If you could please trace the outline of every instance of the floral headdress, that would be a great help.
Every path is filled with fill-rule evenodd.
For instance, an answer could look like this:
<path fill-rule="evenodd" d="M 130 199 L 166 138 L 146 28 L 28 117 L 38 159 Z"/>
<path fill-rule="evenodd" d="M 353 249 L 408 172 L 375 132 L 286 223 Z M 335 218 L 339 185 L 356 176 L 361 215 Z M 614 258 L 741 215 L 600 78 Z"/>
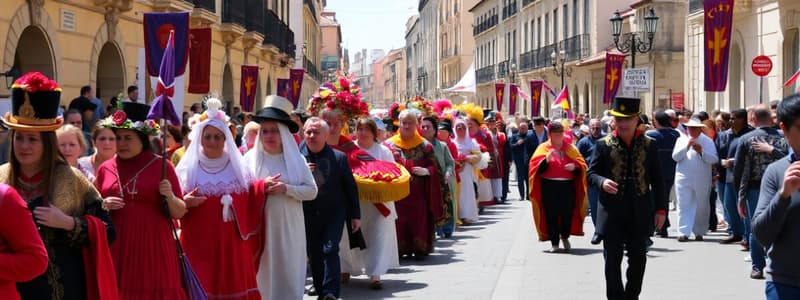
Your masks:
<path fill-rule="evenodd" d="M 157 135 L 160 127 L 154 120 L 133 120 L 128 117 L 128 113 L 124 110 L 128 109 L 134 111 L 134 105 L 144 106 L 143 107 L 135 109 L 135 114 L 142 114 L 146 115 L 147 111 L 149 111 L 149 106 L 142 104 L 128 102 L 127 106 L 122 100 L 118 100 L 117 104 L 118 110 L 116 111 L 110 116 L 99 121 L 101 127 L 113 129 L 128 129 L 138 131 L 146 134 L 147 135 Z"/>
<path fill-rule="evenodd" d="M 35 93 L 40 91 L 44 92 L 53 91 L 61 92 L 62 91 L 57 82 L 48 78 L 40 72 L 31 72 L 26 74 L 19 78 L 13 83 L 12 88 L 18 88 L 23 90 L 29 93 Z"/>
<path fill-rule="evenodd" d="M 418 111 L 417 116 L 421 117 L 428 116 L 435 116 L 433 103 L 431 101 L 420 96 L 415 96 L 414 98 L 408 101 L 406 105 L 406 109 L 412 109 Z"/>
<path fill-rule="evenodd" d="M 321 111 L 338 109 L 343 112 L 343 117 L 350 119 L 368 115 L 369 113 L 369 107 L 367 103 L 362 101 L 362 95 L 359 87 L 354 83 L 355 79 L 351 76 L 341 71 L 337 71 L 336 78 L 333 82 L 326 82 L 321 85 L 309 101 L 308 111 L 316 117 Z"/>
<path fill-rule="evenodd" d="M 13 84 L 11 90 L 11 111 L 7 112 L 1 119 L 4 125 L 9 128 L 14 129 L 36 131 L 51 131 L 60 127 L 63 123 L 63 118 L 58 116 L 58 108 L 60 103 L 61 89 L 56 81 L 50 79 L 38 72 L 30 72 L 17 79 Z"/>
<path fill-rule="evenodd" d="M 467 117 L 474 120 L 477 124 L 482 124 L 484 119 L 483 109 L 479 106 L 475 104 L 470 102 L 466 102 L 455 107 L 455 110 L 459 111 L 462 113 L 466 114 Z"/>

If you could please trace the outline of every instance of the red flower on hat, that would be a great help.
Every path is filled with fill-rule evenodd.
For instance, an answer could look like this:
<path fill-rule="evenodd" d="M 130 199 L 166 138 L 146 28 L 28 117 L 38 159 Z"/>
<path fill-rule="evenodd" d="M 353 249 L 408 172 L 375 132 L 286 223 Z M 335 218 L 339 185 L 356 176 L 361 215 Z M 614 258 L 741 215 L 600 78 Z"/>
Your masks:
<path fill-rule="evenodd" d="M 112 116 L 112 120 L 115 126 L 120 126 L 127 120 L 127 116 L 125 112 L 121 110 L 117 110 Z"/>
<path fill-rule="evenodd" d="M 40 72 L 29 72 L 19 78 L 14 82 L 13 87 L 17 88 L 21 88 L 31 93 L 34 93 L 38 91 L 55 91 L 59 89 L 58 83 L 48 78 Z"/>

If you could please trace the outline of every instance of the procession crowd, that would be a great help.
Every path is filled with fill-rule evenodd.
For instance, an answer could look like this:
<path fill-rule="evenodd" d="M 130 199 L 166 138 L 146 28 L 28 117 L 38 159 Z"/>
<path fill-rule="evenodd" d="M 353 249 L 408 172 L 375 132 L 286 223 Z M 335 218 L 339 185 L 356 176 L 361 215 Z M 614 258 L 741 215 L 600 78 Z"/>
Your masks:
<path fill-rule="evenodd" d="M 668 238 L 673 225 L 679 242 L 700 241 L 709 232 L 724 230 L 730 235 L 721 244 L 737 244 L 750 252 L 745 259 L 752 264 L 751 279 L 766 279 L 767 299 L 800 299 L 800 263 L 792 257 L 800 250 L 800 163 L 795 162 L 800 143 L 800 94 L 773 103 L 725 112 L 655 111 L 650 118 L 641 112 L 639 99 L 620 97 L 597 119 L 581 113 L 569 120 L 503 114 L 468 102 L 455 104 L 445 99 L 433 101 L 419 97 L 394 104 L 387 112 L 371 115 L 351 77 L 342 76 L 321 86 L 304 111 L 294 110 L 295 104 L 280 96 L 267 96 L 264 107 L 251 115 L 237 111 L 228 117 L 218 99 L 208 98 L 184 114 L 183 127 L 146 119 L 151 107 L 129 100 L 137 98 L 135 87 L 101 111 L 88 86 L 61 114 L 59 85 L 35 72 L 18 79 L 12 90 L 12 110 L 1 119 L 6 135 L 0 173 L 0 299 L 301 299 L 305 293 L 324 299 L 337 299 L 351 276 L 367 276 L 371 289 L 383 289 L 381 277 L 403 259 L 424 260 L 434 251 L 435 239 L 450 239 L 456 228 L 477 223 L 485 206 L 508 204 L 510 175 L 514 173 L 521 201 L 530 201 L 539 241 L 550 241 L 549 253 L 571 252 L 570 236 L 582 236 L 584 219 L 588 214 L 595 225 L 592 244 L 603 244 L 608 299 L 637 299 L 643 284 L 647 250 L 654 236 Z M 621 263 L 625 251 L 628 257 L 627 283 L 623 285 Z M 678 220 L 668 221 L 667 210 L 676 209 Z M 305 289 L 309 269 L 313 285 Z"/>

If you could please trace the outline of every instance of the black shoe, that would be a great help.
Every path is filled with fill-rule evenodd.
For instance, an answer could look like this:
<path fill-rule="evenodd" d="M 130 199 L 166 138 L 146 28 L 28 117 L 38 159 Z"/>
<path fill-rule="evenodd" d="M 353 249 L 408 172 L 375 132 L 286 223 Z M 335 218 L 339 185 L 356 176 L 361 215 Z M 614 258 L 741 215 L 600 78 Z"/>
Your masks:
<path fill-rule="evenodd" d="M 720 244 L 731 244 L 740 242 L 744 239 L 743 238 L 742 236 L 731 236 L 727 238 L 721 241 L 720 240 Z"/>
<path fill-rule="evenodd" d="M 697 236 L 695 237 L 695 241 L 704 241 L 704 239 L 702 235 Z"/>
<path fill-rule="evenodd" d="M 338 298 L 332 294 L 326 294 L 325 296 L 320 299 L 324 300 L 337 300 Z"/>
<path fill-rule="evenodd" d="M 307 295 L 312 296 L 317 296 L 318 294 L 318 293 L 313 285 L 308 289 L 307 294 Z"/>
<path fill-rule="evenodd" d="M 602 234 L 596 233 L 595 233 L 592 238 L 591 240 L 591 244 L 596 245 L 600 244 L 604 238 Z"/>
<path fill-rule="evenodd" d="M 764 275 L 763 274 L 763 270 L 760 270 L 756 268 L 753 268 L 750 274 L 750 278 L 753 279 L 765 279 Z"/>

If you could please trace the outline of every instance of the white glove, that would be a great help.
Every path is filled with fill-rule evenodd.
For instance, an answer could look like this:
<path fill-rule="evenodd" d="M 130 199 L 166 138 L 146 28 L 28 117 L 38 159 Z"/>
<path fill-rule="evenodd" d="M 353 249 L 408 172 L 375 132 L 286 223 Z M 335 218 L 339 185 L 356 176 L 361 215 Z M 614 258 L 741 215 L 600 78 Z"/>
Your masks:
<path fill-rule="evenodd" d="M 413 173 L 418 176 L 429 176 L 430 174 L 428 169 L 427 168 L 423 168 L 419 167 L 420 168 L 415 169 Z"/>

